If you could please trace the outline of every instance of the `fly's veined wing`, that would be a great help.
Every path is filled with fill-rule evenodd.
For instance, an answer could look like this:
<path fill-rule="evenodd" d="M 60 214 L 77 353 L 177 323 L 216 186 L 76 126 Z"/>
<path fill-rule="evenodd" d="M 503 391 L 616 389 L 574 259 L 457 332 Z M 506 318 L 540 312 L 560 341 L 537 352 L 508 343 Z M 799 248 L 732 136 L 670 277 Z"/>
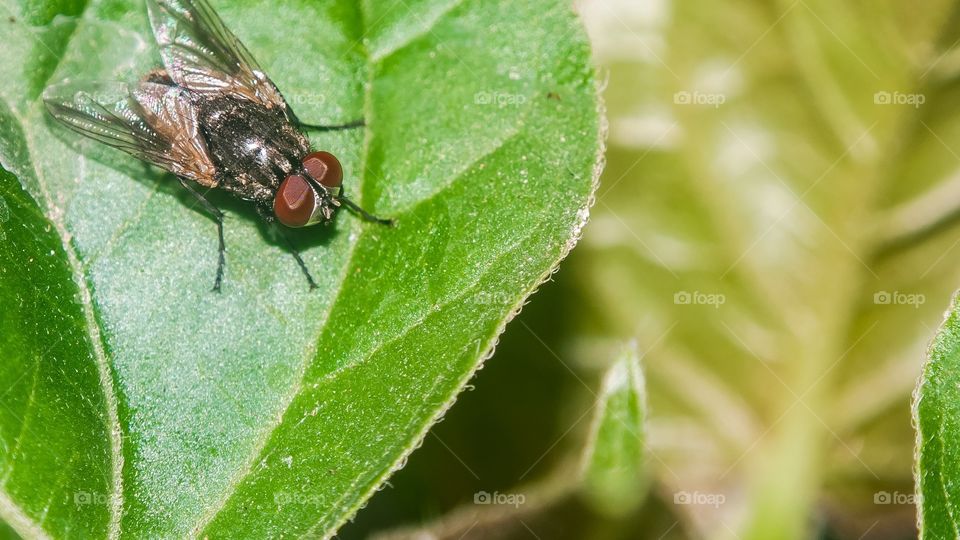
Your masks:
<path fill-rule="evenodd" d="M 165 67 L 171 78 L 176 84 L 197 93 L 227 93 L 259 103 L 268 108 L 280 107 L 286 111 L 290 110 L 277 88 L 268 78 L 245 47 L 225 25 L 206 0 L 147 0 L 149 16 Z"/>
<path fill-rule="evenodd" d="M 203 138 L 199 136 L 195 108 L 184 89 L 151 82 L 142 82 L 131 91 L 127 85 L 116 83 L 99 83 L 82 86 L 67 83 L 49 88 L 43 97 L 46 107 L 54 118 L 72 130 L 178 175 L 210 187 L 216 186 L 215 168 L 209 156 Z"/>

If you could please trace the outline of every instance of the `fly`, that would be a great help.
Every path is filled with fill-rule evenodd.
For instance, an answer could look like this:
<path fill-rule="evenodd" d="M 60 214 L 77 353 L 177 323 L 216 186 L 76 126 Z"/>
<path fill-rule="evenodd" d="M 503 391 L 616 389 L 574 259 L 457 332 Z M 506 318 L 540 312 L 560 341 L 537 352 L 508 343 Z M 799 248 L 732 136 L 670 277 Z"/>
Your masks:
<path fill-rule="evenodd" d="M 305 130 L 332 131 L 363 127 L 363 120 L 337 125 L 312 125 L 301 122 L 275 85 L 233 33 L 228 30 L 206 0 L 147 0 L 149 19 L 164 65 L 147 73 L 136 85 L 111 88 L 104 84 L 72 92 L 63 98 L 47 95 L 44 100 L 51 115 L 72 130 L 175 174 L 181 184 L 216 221 L 219 241 L 218 262 L 213 290 L 220 292 L 225 263 L 223 214 L 199 189 L 219 189 L 253 204 L 263 220 L 293 228 L 331 222 L 338 207 L 347 207 L 365 220 L 389 225 L 393 221 L 372 216 L 344 195 L 342 167 L 338 159 L 327 151 L 311 151 Z M 295 247 L 286 240 L 311 289 L 317 286 Z"/>

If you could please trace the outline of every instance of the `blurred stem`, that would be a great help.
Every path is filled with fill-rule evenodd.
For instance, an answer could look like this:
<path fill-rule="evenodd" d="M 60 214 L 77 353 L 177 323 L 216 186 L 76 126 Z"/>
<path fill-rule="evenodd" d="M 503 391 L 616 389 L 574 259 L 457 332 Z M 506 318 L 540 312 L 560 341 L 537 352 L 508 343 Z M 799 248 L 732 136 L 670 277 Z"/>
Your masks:
<path fill-rule="evenodd" d="M 825 233 L 823 246 L 816 255 L 821 264 L 813 281 L 816 294 L 809 294 L 810 311 L 803 318 L 810 322 L 794 329 L 795 341 L 788 350 L 794 353 L 783 362 L 787 369 L 781 382 L 790 389 L 784 392 L 780 410 L 784 411 L 772 428 L 748 473 L 753 500 L 750 506 L 752 514 L 741 538 L 769 540 L 774 539 L 795 540 L 808 537 L 810 521 L 822 481 L 824 455 L 828 447 L 843 442 L 834 440 L 832 405 L 834 386 L 831 376 L 833 366 L 845 356 L 850 339 L 850 322 L 867 272 L 860 259 L 861 254 L 867 252 L 868 239 L 856 226 L 867 213 L 873 197 L 862 195 L 873 193 L 874 168 L 853 167 L 840 173 L 855 187 L 861 198 L 848 194 L 838 196 L 840 200 L 851 201 L 830 223 L 834 233 Z"/>
<path fill-rule="evenodd" d="M 860 140 L 867 128 L 856 115 L 843 91 L 837 78 L 826 63 L 828 54 L 820 38 L 824 32 L 833 33 L 824 26 L 828 25 L 814 13 L 817 4 L 816 0 L 778 0 L 776 4 L 781 13 L 791 10 L 790 15 L 784 17 L 781 23 L 784 37 L 791 60 L 806 84 L 807 95 L 820 112 L 819 116 L 831 129 L 832 134 L 842 149 L 851 148 Z M 874 145 L 860 145 L 862 149 L 871 151 L 864 157 L 875 157 Z M 833 34 L 830 39 L 841 39 Z M 871 78 L 870 83 L 878 82 Z"/>
<path fill-rule="evenodd" d="M 884 257 L 918 244 L 925 239 L 953 225 L 960 217 L 960 171 L 956 171 L 949 179 L 937 183 L 934 188 L 896 207 L 882 215 L 874 230 L 878 245 L 876 257 Z"/>
<path fill-rule="evenodd" d="M 873 133 L 863 137 L 867 128 L 859 119 L 824 61 L 828 54 L 824 39 L 842 39 L 835 35 L 823 38 L 824 30 L 815 19 L 818 6 L 782 0 L 778 4 L 781 10 L 792 8 L 798 11 L 783 20 L 782 31 L 791 56 L 825 122 L 839 143 L 837 155 L 847 156 L 830 175 L 834 178 L 843 178 L 842 182 L 825 181 L 835 190 L 832 199 L 841 203 L 811 209 L 829 230 L 823 232 L 815 256 L 820 262 L 802 306 L 789 306 L 793 310 L 810 310 L 799 318 L 807 323 L 794 328 L 793 355 L 783 363 L 787 368 L 783 382 L 789 389 L 782 402 L 783 416 L 774 424 L 757 461 L 750 465 L 749 478 L 752 497 L 751 513 L 741 538 L 797 540 L 811 536 L 810 526 L 821 484 L 825 454 L 829 446 L 844 443 L 834 440 L 835 431 L 832 427 L 833 367 L 846 355 L 857 297 L 872 271 L 862 262 L 872 250 L 872 234 L 860 226 L 869 220 L 879 189 L 880 173 Z M 865 140 L 861 148 L 851 148 L 862 136 Z"/>

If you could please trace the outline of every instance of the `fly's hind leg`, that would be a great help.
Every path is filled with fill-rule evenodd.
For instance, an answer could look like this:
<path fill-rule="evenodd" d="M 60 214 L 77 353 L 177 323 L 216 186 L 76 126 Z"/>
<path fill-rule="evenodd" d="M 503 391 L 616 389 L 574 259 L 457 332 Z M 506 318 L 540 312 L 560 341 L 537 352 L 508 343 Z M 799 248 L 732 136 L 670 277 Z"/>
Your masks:
<path fill-rule="evenodd" d="M 179 180 L 182 186 L 195 197 L 201 205 L 213 218 L 217 224 L 219 241 L 218 256 L 218 263 L 213 291 L 220 293 L 225 264 L 225 244 L 223 230 L 223 222 L 224 216 L 223 212 L 210 202 L 190 184 L 188 180 L 181 178 Z"/>

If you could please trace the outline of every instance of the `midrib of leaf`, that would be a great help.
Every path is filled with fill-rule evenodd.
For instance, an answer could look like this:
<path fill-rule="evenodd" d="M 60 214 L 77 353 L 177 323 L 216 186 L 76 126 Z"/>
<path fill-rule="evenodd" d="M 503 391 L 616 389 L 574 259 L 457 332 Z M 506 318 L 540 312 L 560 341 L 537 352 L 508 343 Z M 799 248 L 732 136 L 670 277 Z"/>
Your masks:
<path fill-rule="evenodd" d="M 356 249 L 364 236 L 366 226 L 360 226 L 357 234 L 352 235 L 345 263 L 340 272 L 341 277 L 332 296 L 333 300 L 322 315 L 322 322 L 319 326 L 320 335 L 310 343 L 297 370 L 296 382 L 282 400 L 281 409 L 283 413 L 276 416 L 277 420 L 271 422 L 257 439 L 250 456 L 231 479 L 223 496 L 205 512 L 191 530 L 194 535 L 205 536 L 200 534 L 212 523 L 234 495 L 238 487 L 259 461 L 272 435 L 281 424 L 292 402 L 300 392 L 307 368 L 316 355 L 316 351 L 330 315 L 338 304 L 342 302 L 341 292 L 353 260 Z M 374 67 L 384 60 L 408 47 L 420 37 L 430 33 L 432 28 L 460 4 L 463 0 L 456 0 L 426 26 L 411 34 L 398 46 L 385 54 L 373 57 L 365 47 L 360 46 L 366 57 L 367 80 L 364 96 L 364 117 L 373 118 L 372 99 L 374 80 Z M 448 189 L 477 163 L 495 152 L 520 135 L 522 130 L 514 129 L 494 145 L 479 154 L 435 190 L 408 207 L 394 209 L 395 214 L 407 214 L 413 208 L 428 201 Z M 334 378 L 339 374 L 354 367 L 383 347 L 401 339 L 426 321 L 431 314 L 427 313 L 386 341 L 381 343 L 373 350 L 328 374 L 324 379 Z M 366 130 L 361 157 L 361 165 L 357 185 L 362 197 L 368 170 L 369 151 L 372 135 L 371 130 Z M 486 273 L 481 271 L 474 283 L 465 287 L 464 292 L 444 301 L 442 307 L 465 297 Z M 415 440 L 422 439 L 442 411 L 435 415 L 417 415 L 427 419 Z M 361 43 L 366 27 L 364 10 L 361 2 L 358 8 L 360 31 L 354 42 Z M 491 260 L 490 266 L 523 243 L 531 235 L 526 235 Z M 397 462 L 401 462 L 408 451 L 374 481 L 371 490 L 392 473 Z M 363 478 L 357 478 L 352 486 L 335 504 L 334 508 L 352 495 L 355 487 L 365 482 Z M 333 528 L 333 531 L 349 518 L 348 511 Z M 472 376 L 472 371 L 456 387 L 458 388 Z M 357 500 L 364 501 L 370 493 L 366 493 Z M 484 348 L 492 353 L 493 343 Z M 452 399 L 446 406 L 452 405 Z"/>
<path fill-rule="evenodd" d="M 422 28 L 418 28 L 404 36 L 398 43 L 382 51 L 377 51 L 368 58 L 374 63 L 378 63 L 401 51 L 420 38 L 431 32 L 438 22 L 448 15 L 452 11 L 462 5 L 464 0 L 452 0 L 449 4 L 433 16 L 432 20 L 426 21 Z"/>
<path fill-rule="evenodd" d="M 110 515 L 108 523 L 108 538 L 118 538 L 120 533 L 120 521 L 123 505 L 123 486 L 122 473 L 124 460 L 122 452 L 122 428 L 119 421 L 118 404 L 112 370 L 105 350 L 101 328 L 92 299 L 87 276 L 72 243 L 64 221 L 62 210 L 56 207 L 41 170 L 33 164 L 34 146 L 31 132 L 24 128 L 26 124 L 20 114 L 3 101 L 3 106 L 15 121 L 25 144 L 29 168 L 46 208 L 46 217 L 53 224 L 62 245 L 80 297 L 87 332 L 96 361 L 98 376 L 103 393 L 106 410 L 107 429 L 110 434 L 112 491 L 108 505 Z M 28 110 L 43 110 L 32 102 Z"/>
<path fill-rule="evenodd" d="M 234 495 L 240 484 L 248 476 L 259 459 L 276 429 L 280 426 L 296 396 L 300 393 L 307 368 L 316 354 L 322 333 L 334 308 L 341 300 L 341 292 L 352 264 L 356 249 L 364 234 L 365 227 L 354 223 L 353 228 L 359 227 L 357 234 L 348 235 L 349 243 L 344 264 L 339 272 L 340 278 L 332 294 L 332 300 L 321 317 L 322 321 L 318 328 L 318 337 L 309 342 L 302 361 L 298 363 L 295 382 L 281 400 L 280 414 L 275 415 L 256 440 L 248 457 L 243 464 L 231 478 L 221 498 L 211 505 L 190 530 L 192 535 L 204 537 L 200 533 L 206 529 L 220 513 Z M 373 65 L 362 39 L 366 30 L 364 22 L 363 3 L 357 2 L 357 19 L 359 23 L 356 37 L 353 41 L 358 44 L 366 59 L 367 79 L 364 92 L 364 118 L 371 118 L 372 109 Z M 363 207 L 363 195 L 366 182 L 372 132 L 365 128 L 357 184 L 360 194 L 358 203 Z"/>

